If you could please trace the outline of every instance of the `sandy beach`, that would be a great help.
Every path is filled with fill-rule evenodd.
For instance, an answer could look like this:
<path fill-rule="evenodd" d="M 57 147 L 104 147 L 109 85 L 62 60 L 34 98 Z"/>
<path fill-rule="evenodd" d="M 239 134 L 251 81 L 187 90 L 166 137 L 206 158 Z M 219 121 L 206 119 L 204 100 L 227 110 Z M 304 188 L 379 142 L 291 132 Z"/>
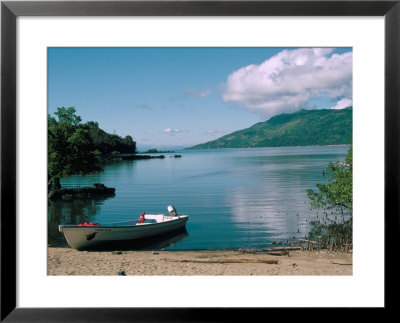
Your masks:
<path fill-rule="evenodd" d="M 289 252 L 285 255 L 255 254 L 236 251 L 110 251 L 79 251 L 67 248 L 48 247 L 48 275 L 77 275 L 81 276 L 94 275 L 104 276 L 121 274 L 132 275 L 158 276 L 163 275 L 192 276 L 196 275 L 207 276 L 230 275 L 228 276 L 243 275 L 247 276 L 259 275 L 352 275 L 352 253 L 334 252 L 326 250 L 318 251 L 297 250 Z"/>

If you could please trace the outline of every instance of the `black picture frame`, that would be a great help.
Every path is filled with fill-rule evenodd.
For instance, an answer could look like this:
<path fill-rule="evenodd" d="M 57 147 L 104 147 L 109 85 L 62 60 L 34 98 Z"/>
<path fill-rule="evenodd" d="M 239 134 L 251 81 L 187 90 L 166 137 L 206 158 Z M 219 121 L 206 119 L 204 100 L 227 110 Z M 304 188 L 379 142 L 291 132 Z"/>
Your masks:
<path fill-rule="evenodd" d="M 396 245 L 389 242 L 399 231 L 400 224 L 399 217 L 400 196 L 399 192 L 400 166 L 399 131 L 400 115 L 400 1 L 370 1 L 366 0 L 358 1 L 271 1 L 262 1 L 40 1 L 1 1 L 1 243 L 1 321 L 10 322 L 146 322 L 235 321 L 239 318 L 237 311 L 242 314 L 244 309 L 218 308 L 210 309 L 180 308 L 16 308 L 17 293 L 16 288 L 16 203 L 17 199 L 16 166 L 17 161 L 16 148 L 16 20 L 18 16 L 383 16 L 385 21 L 385 178 L 385 310 L 393 309 L 396 305 L 391 298 L 390 290 L 399 285 L 398 275 L 392 274 L 396 252 Z M 255 320 L 260 309 L 247 309 L 255 312 L 250 313 L 247 319 Z"/>

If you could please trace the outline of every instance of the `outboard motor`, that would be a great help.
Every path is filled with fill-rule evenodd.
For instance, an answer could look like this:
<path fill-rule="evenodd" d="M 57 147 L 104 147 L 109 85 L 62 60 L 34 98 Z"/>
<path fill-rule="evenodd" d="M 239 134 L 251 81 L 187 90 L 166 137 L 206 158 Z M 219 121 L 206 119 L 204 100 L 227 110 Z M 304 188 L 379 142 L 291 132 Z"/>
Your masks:
<path fill-rule="evenodd" d="M 173 205 L 168 205 L 167 209 L 168 209 L 169 214 L 174 217 L 178 216 L 177 212 Z"/>

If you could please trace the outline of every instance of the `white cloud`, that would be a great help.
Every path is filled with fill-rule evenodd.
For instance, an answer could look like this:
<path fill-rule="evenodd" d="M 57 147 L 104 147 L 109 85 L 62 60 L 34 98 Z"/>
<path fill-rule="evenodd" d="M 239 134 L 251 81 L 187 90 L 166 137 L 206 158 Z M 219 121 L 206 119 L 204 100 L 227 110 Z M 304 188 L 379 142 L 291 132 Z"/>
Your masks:
<path fill-rule="evenodd" d="M 167 128 L 162 132 L 170 134 L 177 133 L 182 132 L 180 131 L 182 130 L 178 129 Z"/>
<path fill-rule="evenodd" d="M 265 117 L 269 117 L 276 114 L 286 112 L 292 112 L 302 108 L 307 108 L 310 99 L 325 96 L 337 100 L 352 100 L 352 51 L 341 54 L 332 54 L 333 49 L 327 48 L 302 48 L 293 50 L 284 50 L 259 65 L 249 65 L 232 72 L 228 77 L 224 87 L 223 100 L 227 102 L 234 102 Z"/>
<path fill-rule="evenodd" d="M 339 100 L 336 105 L 337 106 L 332 107 L 332 109 L 341 109 L 348 108 L 346 107 L 352 106 L 352 100 L 345 98 L 340 100 Z"/>

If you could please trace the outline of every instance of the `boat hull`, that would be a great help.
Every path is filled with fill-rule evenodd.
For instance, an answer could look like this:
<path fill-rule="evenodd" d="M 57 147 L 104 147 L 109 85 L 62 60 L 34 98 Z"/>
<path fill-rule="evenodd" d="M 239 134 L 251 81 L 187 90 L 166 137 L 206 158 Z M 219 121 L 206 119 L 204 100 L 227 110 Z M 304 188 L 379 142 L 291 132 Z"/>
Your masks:
<path fill-rule="evenodd" d="M 179 216 L 171 220 L 163 222 L 148 224 L 121 226 L 88 226 L 66 225 L 59 225 L 59 231 L 63 233 L 70 247 L 76 249 L 84 249 L 106 244 L 112 242 L 122 242 L 126 240 L 132 241 L 133 240 L 147 238 L 160 235 L 179 230 L 184 228 L 188 219 L 188 216 Z"/>

